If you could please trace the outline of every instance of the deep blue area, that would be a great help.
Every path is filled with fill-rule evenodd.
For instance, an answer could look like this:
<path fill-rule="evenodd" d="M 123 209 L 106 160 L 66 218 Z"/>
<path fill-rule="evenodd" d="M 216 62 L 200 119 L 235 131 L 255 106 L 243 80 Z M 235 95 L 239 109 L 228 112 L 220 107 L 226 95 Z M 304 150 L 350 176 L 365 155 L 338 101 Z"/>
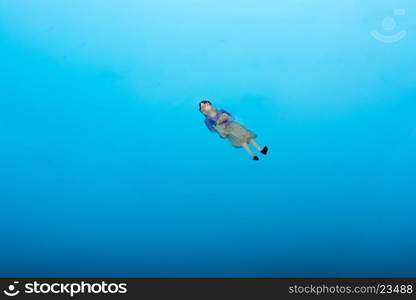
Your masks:
<path fill-rule="evenodd" d="M 0 1 L 0 277 L 32 276 L 131 277 L 142 276 L 196 276 L 351 277 L 416 276 L 416 187 L 416 17 L 416 1 L 303 0 L 293 1 L 231 1 L 36 0 Z M 258 135 L 258 142 L 269 146 L 271 154 L 255 162 L 245 153 L 207 130 L 197 104 L 205 98 L 233 114 L 243 124 Z M 405 30 L 408 35 L 395 43 L 383 43 L 369 33 L 374 29 L 387 36 Z M 380 25 L 384 17 L 393 17 L 397 25 L 389 31 Z M 394 9 L 404 9 L 406 14 L 394 14 Z"/>

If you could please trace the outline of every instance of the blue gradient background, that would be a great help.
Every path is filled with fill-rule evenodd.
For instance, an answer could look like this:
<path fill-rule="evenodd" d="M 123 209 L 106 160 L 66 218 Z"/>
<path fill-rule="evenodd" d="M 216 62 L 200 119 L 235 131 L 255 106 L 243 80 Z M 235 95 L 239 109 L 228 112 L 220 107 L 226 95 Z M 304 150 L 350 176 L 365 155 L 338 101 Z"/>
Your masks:
<path fill-rule="evenodd" d="M 415 186 L 416 166 L 416 1 L 307 0 L 263 1 L 232 0 L 228 1 L 0 0 L 0 277 L 32 276 L 131 277 L 149 276 L 206 277 L 212 276 L 257 277 L 351 277 L 416 276 L 416 190 Z M 270 154 L 257 162 L 251 161 L 247 154 L 207 131 L 197 107 L 198 100 L 207 98 L 236 116 L 239 121 L 258 134 L 258 142 L 270 146 Z M 387 35 L 406 29 L 409 35 L 395 44 L 381 43 L 369 34 L 374 28 Z M 380 23 L 387 16 L 395 17 L 397 28 L 391 32 L 385 32 Z M 394 8 L 405 8 L 406 16 L 394 16 Z"/>

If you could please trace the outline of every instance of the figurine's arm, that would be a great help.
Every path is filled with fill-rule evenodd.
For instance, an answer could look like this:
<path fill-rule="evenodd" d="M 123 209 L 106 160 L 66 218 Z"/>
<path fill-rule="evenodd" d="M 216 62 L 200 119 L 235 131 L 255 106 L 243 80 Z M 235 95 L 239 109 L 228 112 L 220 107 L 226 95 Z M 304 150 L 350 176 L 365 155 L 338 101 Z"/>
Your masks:
<path fill-rule="evenodd" d="M 227 121 L 232 121 L 234 118 L 228 113 L 224 111 L 221 115 L 217 122 L 219 124 L 221 124 Z"/>
<path fill-rule="evenodd" d="M 214 124 L 215 126 L 215 121 L 212 120 L 207 118 L 206 120 L 205 118 L 205 123 L 207 127 L 211 132 L 214 131 L 215 131 Z"/>

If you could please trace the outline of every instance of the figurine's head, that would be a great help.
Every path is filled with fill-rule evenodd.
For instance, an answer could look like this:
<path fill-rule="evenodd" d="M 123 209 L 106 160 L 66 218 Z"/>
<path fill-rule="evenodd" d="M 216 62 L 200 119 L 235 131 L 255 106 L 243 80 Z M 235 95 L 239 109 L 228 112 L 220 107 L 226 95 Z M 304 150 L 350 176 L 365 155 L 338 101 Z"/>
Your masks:
<path fill-rule="evenodd" d="M 211 102 L 207 100 L 204 100 L 199 103 L 199 111 L 205 115 L 206 115 L 210 112 L 215 109 L 211 103 Z"/>

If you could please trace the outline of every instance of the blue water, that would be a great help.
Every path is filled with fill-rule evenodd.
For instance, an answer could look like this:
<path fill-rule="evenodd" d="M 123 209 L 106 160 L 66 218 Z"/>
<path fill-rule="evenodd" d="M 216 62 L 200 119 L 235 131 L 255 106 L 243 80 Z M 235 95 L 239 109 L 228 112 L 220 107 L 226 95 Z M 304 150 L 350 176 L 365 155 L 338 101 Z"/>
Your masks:
<path fill-rule="evenodd" d="M 0 276 L 78 276 L 123 277 L 158 276 L 191 277 L 227 276 L 248 277 L 264 276 L 277 277 L 416 276 L 416 187 L 416 17 L 416 1 L 307 0 L 263 1 L 231 0 L 227 1 L 39 0 L 3 0 L 0 4 Z M 259 144 L 269 146 L 270 153 L 256 161 L 206 129 L 197 102 L 205 98 L 233 114 L 238 121 L 257 134 Z M 390 44 L 371 36 L 371 29 L 392 38 L 404 31 L 407 35 Z"/>

